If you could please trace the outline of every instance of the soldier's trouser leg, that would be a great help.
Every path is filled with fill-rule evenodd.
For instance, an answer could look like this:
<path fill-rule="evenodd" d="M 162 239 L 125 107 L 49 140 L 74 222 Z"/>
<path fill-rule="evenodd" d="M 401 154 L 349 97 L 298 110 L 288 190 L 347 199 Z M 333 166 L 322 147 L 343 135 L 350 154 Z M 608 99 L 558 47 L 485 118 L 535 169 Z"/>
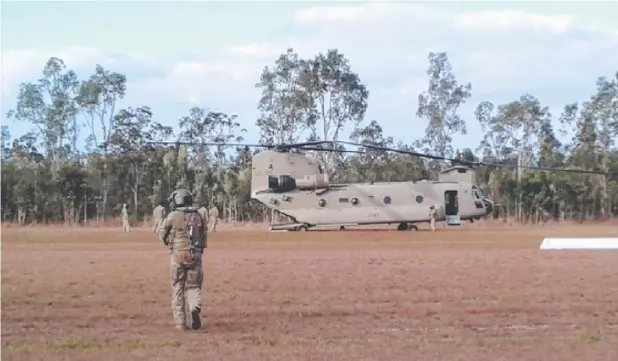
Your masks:
<path fill-rule="evenodd" d="M 172 302 L 172 312 L 175 325 L 185 325 L 186 316 L 185 311 L 185 301 L 188 305 L 193 319 L 192 328 L 197 329 L 201 327 L 201 323 L 199 319 L 199 313 L 202 307 L 201 289 L 203 280 L 202 260 L 200 256 L 194 263 L 189 266 L 183 265 L 179 259 L 180 254 L 172 254 L 171 261 Z"/>
<path fill-rule="evenodd" d="M 159 226 L 161 222 L 161 221 L 157 219 L 157 220 L 154 221 L 154 223 L 152 231 L 154 233 L 156 233 Z"/>
<path fill-rule="evenodd" d="M 194 264 L 189 268 L 187 269 L 186 284 L 187 300 L 191 311 L 202 307 L 202 303 L 201 290 L 203 282 L 203 277 L 202 258 L 201 256 L 196 259 Z"/>
<path fill-rule="evenodd" d="M 216 231 L 216 227 L 218 222 L 218 220 L 216 219 L 212 221 L 211 228 L 212 232 L 215 232 Z"/>
<path fill-rule="evenodd" d="M 202 261 L 201 256 L 195 260 L 193 265 L 187 270 L 187 281 L 186 285 L 187 293 L 187 299 L 191 316 L 191 329 L 197 330 L 201 328 L 200 314 L 202 306 L 201 290 L 203 279 Z"/>
<path fill-rule="evenodd" d="M 431 219 L 433 220 L 430 220 L 430 226 L 432 231 L 435 231 L 435 220 Z"/>
<path fill-rule="evenodd" d="M 171 302 L 172 314 L 175 325 L 186 325 L 185 304 L 185 288 L 187 273 L 185 266 L 178 262 L 177 259 L 178 255 L 172 252 L 171 258 L 170 273 L 172 289 L 172 298 Z"/>

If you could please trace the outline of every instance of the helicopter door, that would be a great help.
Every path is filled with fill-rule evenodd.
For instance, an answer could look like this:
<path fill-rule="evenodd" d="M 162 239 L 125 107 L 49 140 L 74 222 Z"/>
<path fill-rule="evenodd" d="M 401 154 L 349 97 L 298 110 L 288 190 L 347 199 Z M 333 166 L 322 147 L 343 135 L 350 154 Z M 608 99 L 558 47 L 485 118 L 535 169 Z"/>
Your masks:
<path fill-rule="evenodd" d="M 460 220 L 458 198 L 458 192 L 455 190 L 449 190 L 444 193 L 445 199 L 445 218 L 446 224 L 450 226 L 453 225 L 460 225 Z"/>

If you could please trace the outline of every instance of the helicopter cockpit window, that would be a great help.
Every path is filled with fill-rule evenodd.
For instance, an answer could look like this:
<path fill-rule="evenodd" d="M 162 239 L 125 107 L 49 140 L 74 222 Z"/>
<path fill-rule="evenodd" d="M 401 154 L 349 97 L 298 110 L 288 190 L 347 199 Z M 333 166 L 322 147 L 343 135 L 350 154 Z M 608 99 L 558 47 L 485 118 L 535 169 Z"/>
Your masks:
<path fill-rule="evenodd" d="M 391 198 L 390 196 L 386 196 L 385 198 L 384 196 L 383 202 L 386 204 L 391 204 Z"/>

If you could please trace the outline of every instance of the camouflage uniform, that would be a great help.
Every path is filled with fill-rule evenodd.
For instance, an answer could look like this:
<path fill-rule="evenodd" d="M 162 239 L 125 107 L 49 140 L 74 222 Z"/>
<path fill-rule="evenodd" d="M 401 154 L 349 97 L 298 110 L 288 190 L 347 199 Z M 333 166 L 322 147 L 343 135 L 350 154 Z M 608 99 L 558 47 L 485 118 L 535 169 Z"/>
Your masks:
<path fill-rule="evenodd" d="M 208 216 L 210 223 L 210 228 L 212 232 L 216 232 L 216 228 L 218 221 L 219 211 L 215 204 L 209 211 L 209 216 Z"/>
<path fill-rule="evenodd" d="M 129 215 L 127 207 L 127 204 L 123 204 L 122 213 L 123 228 L 123 232 L 130 232 L 130 228 Z"/>
<path fill-rule="evenodd" d="M 203 220 L 195 208 L 190 206 L 192 195 L 187 190 L 178 190 L 172 194 L 175 206 L 164 220 L 158 232 L 159 240 L 171 248 L 170 274 L 172 289 L 172 300 L 171 305 L 174 322 L 177 328 L 182 330 L 186 329 L 185 301 L 187 302 L 191 313 L 192 321 L 191 327 L 196 330 L 202 326 L 199 316 L 202 307 L 201 290 L 203 279 L 202 258 L 203 250 L 206 246 L 206 233 Z M 202 249 L 196 249 L 194 253 L 190 253 L 190 238 L 189 231 L 192 227 L 194 237 L 201 238 Z"/>
<path fill-rule="evenodd" d="M 430 220 L 430 227 L 433 233 L 435 230 L 436 212 L 435 206 L 431 205 L 430 208 L 429 218 Z"/>
<path fill-rule="evenodd" d="M 152 232 L 156 233 L 163 220 L 165 217 L 165 209 L 160 203 L 158 206 L 154 208 L 153 213 L 153 220 L 154 222 Z"/>

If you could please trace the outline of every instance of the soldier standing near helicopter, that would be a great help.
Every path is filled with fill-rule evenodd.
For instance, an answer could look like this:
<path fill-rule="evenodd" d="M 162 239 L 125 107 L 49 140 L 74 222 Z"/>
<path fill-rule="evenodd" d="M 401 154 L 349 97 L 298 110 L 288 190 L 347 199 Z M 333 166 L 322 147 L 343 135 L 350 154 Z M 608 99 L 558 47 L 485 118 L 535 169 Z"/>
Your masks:
<path fill-rule="evenodd" d="M 213 206 L 210 208 L 208 216 L 210 223 L 210 227 L 211 232 L 216 232 L 216 227 L 218 222 L 219 212 L 217 205 L 217 203 L 213 202 Z"/>
<path fill-rule="evenodd" d="M 206 202 L 202 202 L 202 206 L 198 209 L 198 212 L 202 218 L 203 221 L 205 225 L 208 225 L 209 221 L 209 213 Z"/>
<path fill-rule="evenodd" d="M 123 228 L 123 232 L 130 232 L 130 228 L 129 213 L 127 206 L 127 204 L 125 203 L 122 208 L 122 213 Z"/>
<path fill-rule="evenodd" d="M 436 210 L 434 205 L 432 205 L 430 206 L 429 219 L 430 227 L 432 232 L 435 232 L 436 213 Z"/>
<path fill-rule="evenodd" d="M 163 205 L 163 202 L 159 202 L 159 204 L 154 208 L 153 213 L 153 220 L 154 222 L 152 232 L 156 234 L 157 231 L 162 222 L 165 217 L 165 209 Z"/>

